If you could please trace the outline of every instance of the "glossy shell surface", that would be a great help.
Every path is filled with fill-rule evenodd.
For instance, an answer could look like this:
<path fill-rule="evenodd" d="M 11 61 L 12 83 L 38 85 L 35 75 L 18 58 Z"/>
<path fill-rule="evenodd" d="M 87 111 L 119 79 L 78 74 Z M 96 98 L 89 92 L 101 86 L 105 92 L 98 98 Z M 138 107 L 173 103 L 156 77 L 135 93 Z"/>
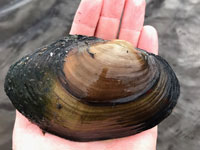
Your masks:
<path fill-rule="evenodd" d="M 64 38 L 44 47 L 38 49 L 32 54 L 26 56 L 11 66 L 5 80 L 5 91 L 15 107 L 19 111 L 31 121 L 39 126 L 43 130 L 73 141 L 93 141 L 117 138 L 133 135 L 151 128 L 159 123 L 169 115 L 177 102 L 180 91 L 179 83 L 173 71 L 169 65 L 163 58 L 139 49 L 135 49 L 130 43 L 120 40 L 115 40 L 107 41 L 99 38 L 74 35 Z"/>

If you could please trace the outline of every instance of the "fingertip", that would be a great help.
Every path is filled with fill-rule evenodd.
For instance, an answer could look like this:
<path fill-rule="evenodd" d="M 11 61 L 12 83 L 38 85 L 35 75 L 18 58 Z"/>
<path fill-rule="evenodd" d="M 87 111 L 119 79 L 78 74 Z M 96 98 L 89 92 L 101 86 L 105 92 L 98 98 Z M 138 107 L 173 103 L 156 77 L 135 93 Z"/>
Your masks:
<path fill-rule="evenodd" d="M 137 46 L 140 34 L 141 31 L 143 26 L 144 21 L 145 9 L 146 4 L 145 0 L 126 0 L 126 2 L 124 10 L 124 14 L 123 14 L 121 26 L 119 35 L 119 39 L 127 40 L 128 41 L 132 43 L 135 47 Z"/>
<path fill-rule="evenodd" d="M 95 0 L 93 1 L 89 0 L 82 0 L 78 8 L 74 18 L 70 32 L 70 34 L 78 34 L 92 36 L 94 35 L 95 31 L 100 15 L 103 3 L 103 0 Z"/>
<path fill-rule="evenodd" d="M 98 26 L 97 25 L 95 36 L 101 38 L 109 40 L 112 39 L 116 39 L 117 37 L 118 32 L 120 23 L 121 14 L 122 14 L 125 2 L 125 0 L 104 0 L 102 10 L 101 15 L 99 19 Z"/>
<path fill-rule="evenodd" d="M 145 9 L 146 4 L 145 0 L 126 0 L 122 22 L 121 29 L 126 29 L 138 31 L 142 31 L 141 30 L 143 26 L 144 21 Z"/>
<path fill-rule="evenodd" d="M 28 121 L 28 119 L 23 116 L 20 112 L 16 110 L 16 114 L 15 125 L 22 127 L 27 126 L 28 124 L 32 124 Z"/>
<path fill-rule="evenodd" d="M 23 116 L 20 112 L 16 111 L 16 118 L 14 127 L 13 131 L 12 140 L 13 150 L 23 150 L 28 148 L 30 150 L 35 149 L 41 146 L 37 144 L 34 144 L 38 142 L 34 142 L 40 139 L 40 137 L 43 137 L 43 134 L 40 128 L 34 124 L 31 123 L 27 118 Z"/>
<path fill-rule="evenodd" d="M 158 36 L 157 31 L 153 26 L 147 25 L 145 26 L 144 26 L 141 32 L 139 40 L 138 45 L 137 47 L 139 48 L 155 54 L 158 54 Z"/>

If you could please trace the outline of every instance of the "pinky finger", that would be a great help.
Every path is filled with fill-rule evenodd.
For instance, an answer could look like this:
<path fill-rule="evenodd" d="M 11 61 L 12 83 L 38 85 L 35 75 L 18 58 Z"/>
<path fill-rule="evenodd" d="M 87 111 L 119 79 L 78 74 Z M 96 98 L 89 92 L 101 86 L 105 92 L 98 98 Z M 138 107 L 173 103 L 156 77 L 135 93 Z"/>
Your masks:
<path fill-rule="evenodd" d="M 144 26 L 141 32 L 139 40 L 138 45 L 137 47 L 139 48 L 155 54 L 158 54 L 158 35 L 156 29 L 154 27 L 147 25 L 148 26 Z"/>

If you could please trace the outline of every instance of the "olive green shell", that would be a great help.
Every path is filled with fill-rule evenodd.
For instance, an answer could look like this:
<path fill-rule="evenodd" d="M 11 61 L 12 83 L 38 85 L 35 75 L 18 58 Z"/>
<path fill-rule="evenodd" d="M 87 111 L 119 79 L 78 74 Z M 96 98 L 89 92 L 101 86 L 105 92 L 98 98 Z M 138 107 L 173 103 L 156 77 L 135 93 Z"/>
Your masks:
<path fill-rule="evenodd" d="M 94 37 L 89 37 L 76 35 L 66 37 L 40 49 L 32 54 L 26 56 L 11 66 L 5 80 L 5 91 L 8 96 L 15 107 L 20 112 L 32 122 L 36 124 L 43 130 L 73 141 L 93 141 L 117 138 L 133 135 L 153 127 L 159 123 L 169 115 L 177 102 L 179 96 L 180 90 L 179 84 L 175 74 L 167 62 L 161 57 L 133 47 L 130 43 L 120 40 L 114 40 L 108 41 Z"/>

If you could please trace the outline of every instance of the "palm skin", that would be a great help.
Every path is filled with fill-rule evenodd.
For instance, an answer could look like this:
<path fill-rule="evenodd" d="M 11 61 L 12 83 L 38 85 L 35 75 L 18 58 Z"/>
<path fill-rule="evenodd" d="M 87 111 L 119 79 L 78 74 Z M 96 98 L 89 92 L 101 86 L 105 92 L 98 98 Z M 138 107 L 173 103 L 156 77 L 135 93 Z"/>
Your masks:
<path fill-rule="evenodd" d="M 144 21 L 145 7 L 145 0 L 82 0 L 76 13 L 73 24 L 71 29 L 70 34 L 79 34 L 99 37 L 105 39 L 115 39 L 117 38 L 131 42 L 134 46 L 155 54 L 158 54 L 158 39 L 156 30 L 150 26 L 143 26 Z M 17 111 L 16 114 L 16 119 L 13 134 L 13 150 L 81 150 L 156 150 L 157 132 L 157 126 L 153 128 L 133 136 L 111 140 L 100 141 L 92 142 L 75 142 L 64 139 L 48 133 L 43 133 L 40 128 L 33 124 Z M 123 11 L 123 15 L 120 27 L 120 20 Z M 118 33 L 119 26 L 120 28 Z"/>

